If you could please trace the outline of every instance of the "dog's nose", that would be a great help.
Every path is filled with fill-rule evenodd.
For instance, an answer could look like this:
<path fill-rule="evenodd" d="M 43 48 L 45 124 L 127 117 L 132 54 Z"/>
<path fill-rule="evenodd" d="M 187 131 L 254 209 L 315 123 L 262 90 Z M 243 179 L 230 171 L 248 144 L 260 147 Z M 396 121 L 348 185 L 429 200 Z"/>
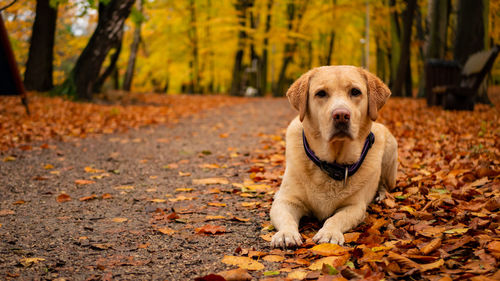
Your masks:
<path fill-rule="evenodd" d="M 339 124 L 342 123 L 348 123 L 350 119 L 350 111 L 344 108 L 338 108 L 340 109 L 335 109 L 332 114 L 334 122 Z"/>

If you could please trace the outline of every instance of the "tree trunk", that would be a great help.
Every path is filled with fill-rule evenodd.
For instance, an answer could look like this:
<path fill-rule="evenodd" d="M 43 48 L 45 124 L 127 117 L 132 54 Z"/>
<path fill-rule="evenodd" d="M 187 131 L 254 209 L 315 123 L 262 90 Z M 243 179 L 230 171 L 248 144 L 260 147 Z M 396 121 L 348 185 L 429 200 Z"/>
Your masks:
<path fill-rule="evenodd" d="M 272 12 L 273 0 L 267 0 L 267 12 L 265 26 L 265 36 L 263 42 L 263 49 L 260 64 L 260 86 L 258 90 L 260 95 L 264 95 L 267 90 L 267 82 L 268 62 L 268 58 L 269 38 L 269 34 L 271 26 L 271 20 Z"/>
<path fill-rule="evenodd" d="M 45 91 L 52 89 L 53 85 L 53 78 L 52 74 L 53 70 L 53 51 L 55 35 L 55 31 L 57 18 L 57 7 L 50 7 L 50 0 L 37 0 L 35 20 L 33 26 L 27 63 L 24 78 L 24 83 L 26 90 Z"/>
<path fill-rule="evenodd" d="M 69 76 L 59 90 L 63 94 L 86 100 L 92 99 L 93 95 L 93 89 L 99 75 L 101 67 L 108 53 L 118 39 L 123 29 L 124 22 L 130 13 L 133 4 L 136 0 L 111 0 L 106 4 L 100 1 L 98 11 L 99 15 L 97 27 L 84 50 L 82 52 Z"/>
<path fill-rule="evenodd" d="M 133 40 L 131 44 L 130 50 L 130 54 L 124 78 L 123 86 L 123 90 L 130 91 L 132 83 L 134 72 L 137 55 L 141 39 L 141 28 L 143 20 L 142 15 L 143 7 L 142 0 L 136 0 L 137 11 L 141 16 L 139 19 L 136 19 L 134 32 L 133 36 Z"/>
<path fill-rule="evenodd" d="M 243 60 L 244 56 L 245 42 L 248 36 L 245 30 L 246 24 L 247 13 L 247 9 L 253 5 L 253 0 L 236 0 L 235 7 L 238 13 L 238 23 L 239 27 L 238 40 L 238 47 L 237 51 L 235 55 L 235 59 L 233 69 L 233 74 L 230 95 L 242 95 L 243 93 L 242 85 L 243 71 Z"/>
<path fill-rule="evenodd" d="M 484 17 L 483 13 L 484 5 L 482 0 L 478 1 L 460 0 L 458 4 L 457 24 L 456 33 L 454 55 L 455 60 L 456 60 L 463 65 L 469 57 L 471 55 L 484 49 L 484 40 L 485 34 Z"/>
<path fill-rule="evenodd" d="M 396 0 L 389 0 L 389 6 L 391 11 L 390 14 L 390 22 L 391 44 L 390 61 L 390 76 L 389 85 L 391 88 L 394 84 L 401 54 L 400 37 L 401 39 L 401 30 L 399 22 L 399 15 L 396 9 Z"/>
<path fill-rule="evenodd" d="M 191 53 L 191 61 L 189 62 L 190 70 L 190 89 L 188 89 L 188 93 L 199 93 L 200 87 L 199 61 L 198 52 L 198 39 L 196 17 L 196 5 L 194 0 L 190 0 L 189 4 L 190 20 L 190 25 L 188 33 L 188 36 L 192 46 Z"/>
<path fill-rule="evenodd" d="M 287 82 L 286 72 L 289 65 L 292 62 L 298 43 L 296 39 L 293 42 L 285 44 L 285 49 L 282 63 L 278 80 L 276 88 L 273 93 L 274 96 L 283 96 L 285 93 Z M 306 0 L 301 7 L 297 7 L 297 5 L 292 1 L 287 4 L 287 9 L 288 31 L 291 32 L 298 33 L 300 28 L 300 24 L 307 7 L 308 1 Z M 297 18 L 297 20 L 294 19 Z"/>
<path fill-rule="evenodd" d="M 384 81 L 387 81 L 386 72 L 386 57 L 385 52 L 383 46 L 381 46 L 381 41 L 377 38 L 379 37 L 375 37 L 376 49 L 376 73 L 378 77 Z"/>
<path fill-rule="evenodd" d="M 410 57 L 410 42 L 412 34 L 412 28 L 413 20 L 415 12 L 417 5 L 417 0 L 406 0 L 407 6 L 405 10 L 403 19 L 404 23 L 403 38 L 401 44 L 401 53 L 399 61 L 398 69 L 396 75 L 392 92 L 394 96 L 403 96 L 403 85 L 405 80 L 409 80 L 406 78 Z M 412 93 L 405 93 L 408 94 Z"/>
<path fill-rule="evenodd" d="M 94 85 L 94 93 L 98 93 L 101 92 L 102 87 L 107 78 L 116 70 L 117 70 L 116 64 L 118 60 L 121 50 L 122 46 L 123 30 L 122 33 L 119 37 L 120 37 L 115 43 L 114 49 L 115 49 L 114 53 L 110 56 L 110 62 L 103 73 L 102 73 L 96 81 Z"/>

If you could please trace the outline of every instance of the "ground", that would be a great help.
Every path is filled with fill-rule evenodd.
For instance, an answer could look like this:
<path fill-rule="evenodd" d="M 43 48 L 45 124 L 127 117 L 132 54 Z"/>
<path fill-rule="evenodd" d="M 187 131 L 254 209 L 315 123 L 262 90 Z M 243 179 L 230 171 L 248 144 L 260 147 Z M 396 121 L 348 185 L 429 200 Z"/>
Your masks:
<path fill-rule="evenodd" d="M 3 139 L 4 149 L 0 166 L 0 273 L 1 279 L 38 280 L 44 279 L 93 280 L 127 279 L 140 280 L 188 280 L 234 268 L 238 265 L 257 279 L 279 277 L 341 280 L 365 278 L 450 280 L 459 279 L 492 280 L 500 276 L 497 270 L 500 245 L 498 222 L 500 134 L 498 115 L 492 107 L 479 106 L 473 114 L 450 112 L 426 108 L 423 101 L 393 99 L 382 112 L 380 121 L 387 125 L 398 139 L 400 164 L 397 187 L 383 202 L 371 205 L 366 221 L 347 235 L 346 247 L 314 246 L 310 238 L 319 227 L 318 221 L 304 221 L 300 226 L 307 243 L 301 248 L 282 250 L 269 248 L 269 239 L 274 231 L 270 225 L 268 211 L 284 169 L 284 134 L 286 126 L 296 114 L 285 99 L 255 99 L 217 100 L 214 96 L 196 100 L 172 99 L 168 105 L 146 104 L 141 113 L 156 119 L 158 115 L 144 112 L 176 107 L 187 101 L 191 107 L 188 115 L 172 114 L 170 119 L 152 122 L 133 117 L 138 128 L 112 133 L 114 129 L 86 132 L 61 129 L 51 134 L 38 134 L 28 143 L 25 135 Z M 341 273 L 320 263 L 323 255 Z M 212 106 L 196 108 L 196 102 L 210 102 Z M 137 108 L 119 107 L 122 115 Z M 0 117 L 8 120 L 8 109 L 2 109 Z M 19 128 L 4 121 L 3 129 Z"/>

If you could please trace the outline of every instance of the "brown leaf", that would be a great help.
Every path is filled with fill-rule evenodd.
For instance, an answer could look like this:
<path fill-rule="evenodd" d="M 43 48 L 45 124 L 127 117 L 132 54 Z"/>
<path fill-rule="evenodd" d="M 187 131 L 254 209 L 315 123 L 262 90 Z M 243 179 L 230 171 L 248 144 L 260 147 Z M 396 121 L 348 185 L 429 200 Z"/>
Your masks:
<path fill-rule="evenodd" d="M 92 194 L 92 195 L 79 198 L 80 201 L 88 201 L 93 200 L 97 198 L 97 195 L 96 194 Z"/>
<path fill-rule="evenodd" d="M 230 281 L 247 281 L 252 280 L 252 276 L 250 275 L 246 269 L 240 268 L 236 268 L 238 269 L 234 269 L 226 271 L 219 272 L 218 275 L 222 276 L 225 280 Z"/>
<path fill-rule="evenodd" d="M 195 232 L 198 234 L 211 234 L 213 235 L 218 234 L 222 234 L 227 232 L 225 227 L 216 225 L 210 225 L 208 224 L 201 227 L 195 229 Z"/>
<path fill-rule="evenodd" d="M 63 193 L 61 194 L 56 197 L 56 201 L 60 203 L 67 202 L 67 201 L 71 201 L 71 197 L 67 194 Z"/>
<path fill-rule="evenodd" d="M 437 249 L 441 246 L 441 238 L 436 238 L 420 249 L 421 252 L 425 255 L 427 255 Z"/>
<path fill-rule="evenodd" d="M 318 255 L 327 256 L 340 256 L 345 254 L 348 250 L 336 244 L 327 243 L 323 243 L 315 246 L 310 249 L 311 252 Z"/>

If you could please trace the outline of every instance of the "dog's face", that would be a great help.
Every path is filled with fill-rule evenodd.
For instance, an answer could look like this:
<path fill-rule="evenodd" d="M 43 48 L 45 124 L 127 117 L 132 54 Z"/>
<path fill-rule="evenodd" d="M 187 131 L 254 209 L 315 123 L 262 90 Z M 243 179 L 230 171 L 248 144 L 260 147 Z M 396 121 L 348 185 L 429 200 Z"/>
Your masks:
<path fill-rule="evenodd" d="M 320 135 L 324 141 L 329 142 L 352 139 L 357 139 L 361 130 L 370 125 L 371 120 L 376 120 L 379 111 L 391 93 L 385 84 L 374 75 L 360 68 L 352 66 L 325 66 L 310 70 L 293 83 L 287 93 L 290 102 L 299 112 L 301 121 Z"/>

